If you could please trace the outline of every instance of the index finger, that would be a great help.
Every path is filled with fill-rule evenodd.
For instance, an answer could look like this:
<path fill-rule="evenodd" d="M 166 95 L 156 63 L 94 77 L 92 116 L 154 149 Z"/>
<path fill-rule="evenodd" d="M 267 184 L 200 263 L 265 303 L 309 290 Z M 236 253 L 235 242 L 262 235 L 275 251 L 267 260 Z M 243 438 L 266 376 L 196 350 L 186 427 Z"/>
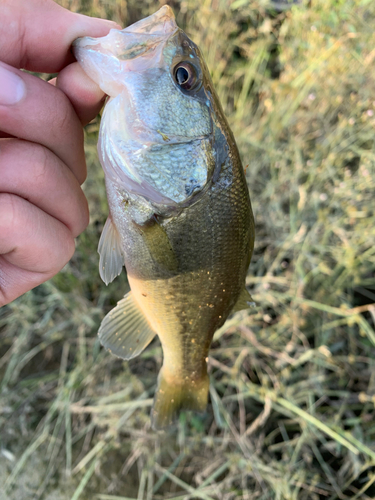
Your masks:
<path fill-rule="evenodd" d="M 20 0 L 0 1 L 0 17 L 1 21 L 0 42 L 0 60 L 14 67 L 26 69 L 32 71 L 50 73 L 58 72 L 64 67 L 75 60 L 70 50 L 71 43 L 78 37 L 89 35 L 95 37 L 105 36 L 111 28 L 120 28 L 114 22 L 73 13 L 63 8 L 51 0 L 26 1 Z"/>

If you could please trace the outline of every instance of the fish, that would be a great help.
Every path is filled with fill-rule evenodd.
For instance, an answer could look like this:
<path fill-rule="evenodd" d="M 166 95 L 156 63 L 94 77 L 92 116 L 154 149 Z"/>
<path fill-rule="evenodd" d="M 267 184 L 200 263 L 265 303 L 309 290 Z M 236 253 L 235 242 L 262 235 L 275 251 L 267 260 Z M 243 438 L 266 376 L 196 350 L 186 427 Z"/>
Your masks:
<path fill-rule="evenodd" d="M 230 314 L 250 306 L 252 298 L 244 285 L 254 245 L 254 221 L 248 188 L 235 139 L 225 116 L 200 49 L 177 25 L 172 9 L 167 4 L 155 13 L 121 30 L 113 29 L 102 38 L 81 37 L 74 42 L 74 55 L 84 71 L 108 96 L 101 119 L 98 143 L 99 159 L 104 170 L 109 212 L 98 246 L 100 276 L 107 285 L 117 277 L 125 265 L 130 290 L 104 318 L 98 332 L 101 344 L 114 355 L 126 360 L 134 358 L 158 335 L 163 350 L 163 363 L 159 373 L 151 416 L 152 427 L 157 430 L 171 426 L 182 410 L 205 411 L 208 402 L 209 384 L 207 365 L 209 350 L 215 331 L 222 326 Z"/>

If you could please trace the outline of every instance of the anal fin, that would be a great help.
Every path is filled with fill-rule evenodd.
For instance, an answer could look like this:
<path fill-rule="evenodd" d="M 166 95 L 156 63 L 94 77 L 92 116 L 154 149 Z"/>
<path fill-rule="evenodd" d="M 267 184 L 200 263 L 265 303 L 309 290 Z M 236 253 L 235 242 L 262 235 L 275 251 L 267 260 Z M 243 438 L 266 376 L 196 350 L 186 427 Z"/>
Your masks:
<path fill-rule="evenodd" d="M 122 300 L 118 302 L 117 306 L 106 315 L 101 324 L 98 334 L 101 344 L 113 354 L 121 358 L 128 360 L 139 355 L 155 336 L 155 332 L 150 327 L 147 320 L 134 300 L 132 292 L 129 292 Z"/>
<path fill-rule="evenodd" d="M 240 311 L 245 309 L 249 309 L 251 307 L 255 307 L 255 303 L 250 294 L 244 286 L 238 298 L 238 299 L 231 312 L 232 313 Z"/>
<path fill-rule="evenodd" d="M 120 237 L 112 221 L 110 216 L 109 216 L 104 226 L 100 239 L 98 247 L 98 251 L 100 255 L 99 268 L 99 272 L 102 280 L 107 285 L 115 279 L 121 272 L 124 264 L 124 260 L 121 249 Z"/>

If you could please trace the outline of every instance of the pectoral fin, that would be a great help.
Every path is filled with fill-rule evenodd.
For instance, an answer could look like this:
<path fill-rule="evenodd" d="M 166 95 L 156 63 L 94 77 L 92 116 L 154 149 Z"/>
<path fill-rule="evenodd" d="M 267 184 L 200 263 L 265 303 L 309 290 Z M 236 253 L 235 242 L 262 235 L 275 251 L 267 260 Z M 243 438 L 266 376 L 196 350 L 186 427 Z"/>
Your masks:
<path fill-rule="evenodd" d="M 245 287 L 244 287 L 241 292 L 239 297 L 231 312 L 234 313 L 242 310 L 247 309 L 250 307 L 254 307 L 255 303 L 250 294 Z"/>
<path fill-rule="evenodd" d="M 163 227 L 155 219 L 144 225 L 136 225 L 142 235 L 143 240 L 148 249 L 155 264 L 168 273 L 172 273 L 176 271 L 178 267 L 178 263 L 176 255 L 172 247 L 167 234 Z"/>
<path fill-rule="evenodd" d="M 134 300 L 132 292 L 129 292 L 122 300 L 118 302 L 117 306 L 106 315 L 101 324 L 98 334 L 101 344 L 113 354 L 124 359 L 128 360 L 139 355 L 142 351 L 151 341 L 156 334 L 149 325 L 145 317 Z"/>
<path fill-rule="evenodd" d="M 121 251 L 120 238 L 119 234 L 112 221 L 110 216 L 109 216 L 104 226 L 100 239 L 98 247 L 98 251 L 100 255 L 99 270 L 100 275 L 105 284 L 107 285 L 111 282 L 121 273 L 124 263 L 124 259 Z"/>

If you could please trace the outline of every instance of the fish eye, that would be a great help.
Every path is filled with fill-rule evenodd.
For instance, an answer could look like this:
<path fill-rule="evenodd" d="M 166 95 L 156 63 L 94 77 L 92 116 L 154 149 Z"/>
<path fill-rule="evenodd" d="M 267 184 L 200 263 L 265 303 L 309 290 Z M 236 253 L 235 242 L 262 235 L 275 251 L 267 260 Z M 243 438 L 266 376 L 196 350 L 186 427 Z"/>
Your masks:
<path fill-rule="evenodd" d="M 192 65 L 187 62 L 178 63 L 174 69 L 174 77 L 175 81 L 182 89 L 187 90 L 192 90 L 195 86 L 197 82 L 197 74 L 196 70 L 193 65 Z"/>

